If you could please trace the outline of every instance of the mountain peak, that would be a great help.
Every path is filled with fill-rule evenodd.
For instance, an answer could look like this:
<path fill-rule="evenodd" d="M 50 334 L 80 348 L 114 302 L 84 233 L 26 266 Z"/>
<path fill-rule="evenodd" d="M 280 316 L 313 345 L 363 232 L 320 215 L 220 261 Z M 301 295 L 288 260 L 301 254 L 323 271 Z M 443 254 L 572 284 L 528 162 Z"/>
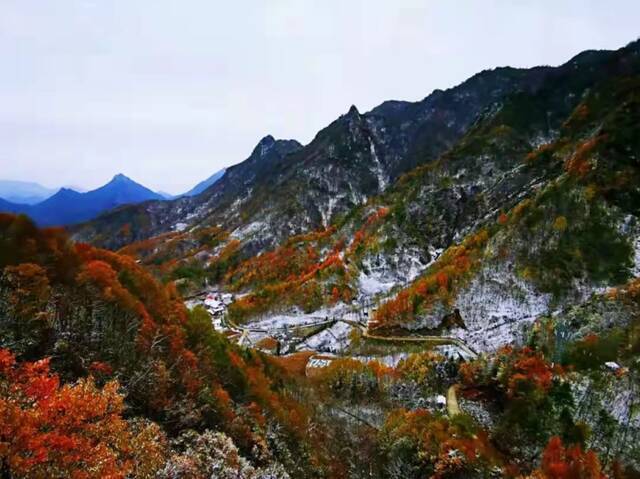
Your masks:
<path fill-rule="evenodd" d="M 65 194 L 74 194 L 78 193 L 78 192 L 71 188 L 65 187 L 61 187 L 58 191 L 57 193 L 60 194 L 60 193 Z"/>
<path fill-rule="evenodd" d="M 272 135 L 268 134 L 260 140 L 260 141 L 254 149 L 253 154 L 258 154 L 261 158 L 265 156 L 273 146 L 277 142 Z"/>
<path fill-rule="evenodd" d="M 355 105 L 351 105 L 347 113 L 347 117 L 358 117 L 360 116 L 360 112 L 359 111 Z"/>
<path fill-rule="evenodd" d="M 276 140 L 275 139 L 271 134 L 268 134 L 260 140 L 259 145 L 267 144 L 269 145 L 275 143 Z"/>
<path fill-rule="evenodd" d="M 121 173 L 117 173 L 119 174 L 114 175 L 110 183 L 118 182 L 122 183 L 123 182 L 131 182 L 132 180 L 128 177 L 125 175 Z"/>
<path fill-rule="evenodd" d="M 24 204 L 36 204 L 42 201 L 56 193 L 58 189 L 49 188 L 30 181 L 8 180 L 0 179 L 0 197 L 11 203 Z"/>

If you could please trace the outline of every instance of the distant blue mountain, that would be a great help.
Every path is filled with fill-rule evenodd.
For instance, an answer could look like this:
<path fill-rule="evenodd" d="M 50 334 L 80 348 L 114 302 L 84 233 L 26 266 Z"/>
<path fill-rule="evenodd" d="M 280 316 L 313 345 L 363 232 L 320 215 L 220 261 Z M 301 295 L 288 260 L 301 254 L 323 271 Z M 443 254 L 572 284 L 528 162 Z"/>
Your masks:
<path fill-rule="evenodd" d="M 17 213 L 23 212 L 24 209 L 29 208 L 29 205 L 23 204 L 19 204 L 8 201 L 0 198 L 0 212 L 4 212 Z"/>
<path fill-rule="evenodd" d="M 28 215 L 37 223 L 42 226 L 61 225 L 68 225 L 89 220 L 103 212 L 125 204 L 139 203 L 149 200 L 160 200 L 164 199 L 161 195 L 135 182 L 122 174 L 118 174 L 107 184 L 97 189 L 84 193 L 80 193 L 71 189 L 63 188 L 46 200 L 34 205 L 22 205 L 0 200 L 0 210 L 18 213 L 24 213 Z"/>
<path fill-rule="evenodd" d="M 160 190 L 156 192 L 165 199 L 168 200 L 176 198 L 176 195 L 173 195 L 164 191 L 160 191 Z"/>
<path fill-rule="evenodd" d="M 227 169 L 223 169 L 218 171 L 208 178 L 199 183 L 194 187 L 190 190 L 181 196 L 195 196 L 201 193 L 211 186 L 223 177 Z"/>
<path fill-rule="evenodd" d="M 11 203 L 26 204 L 35 204 L 43 201 L 54 194 L 58 190 L 47 188 L 37 183 L 12 180 L 0 180 L 0 198 L 1 198 Z"/>

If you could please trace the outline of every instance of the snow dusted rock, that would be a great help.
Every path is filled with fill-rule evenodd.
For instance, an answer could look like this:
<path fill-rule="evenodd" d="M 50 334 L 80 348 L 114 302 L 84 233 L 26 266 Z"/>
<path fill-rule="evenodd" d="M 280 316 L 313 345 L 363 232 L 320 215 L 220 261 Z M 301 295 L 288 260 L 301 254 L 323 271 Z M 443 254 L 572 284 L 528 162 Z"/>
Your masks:
<path fill-rule="evenodd" d="M 268 229 L 268 224 L 263 221 L 256 221 L 243 226 L 236 229 L 231 233 L 231 237 L 235 239 L 242 240 L 255 234 L 260 233 Z"/>
<path fill-rule="evenodd" d="M 361 294 L 366 297 L 373 297 L 379 294 L 387 292 L 398 283 L 390 278 L 386 278 L 379 274 L 372 273 L 368 275 L 361 271 L 358 280 L 358 289 Z"/>
<path fill-rule="evenodd" d="M 634 266 L 632 270 L 632 274 L 635 278 L 636 277 L 640 276 L 640 236 L 635 239 L 634 244 Z"/>
<path fill-rule="evenodd" d="M 495 423 L 494 416 L 481 401 L 472 401 L 462 398 L 458 399 L 460 409 L 466 414 L 470 415 L 480 425 L 487 430 L 493 430 Z"/>
<path fill-rule="evenodd" d="M 446 345 L 442 345 L 436 346 L 432 349 L 437 352 L 446 358 L 459 359 L 465 361 L 473 360 L 476 356 L 469 354 L 467 350 L 461 348 L 457 345 L 453 344 L 448 344 Z"/>
<path fill-rule="evenodd" d="M 472 281 L 457 295 L 454 308 L 458 308 L 467 329 L 457 328 L 450 333 L 463 340 L 477 351 L 493 351 L 506 344 L 516 344 L 521 342 L 526 326 L 548 311 L 551 297 L 547 294 L 540 294 L 529 284 L 515 276 L 503 263 L 497 267 L 493 266 L 482 269 Z"/>
<path fill-rule="evenodd" d="M 349 345 L 349 335 L 354 327 L 350 325 L 342 322 L 336 322 L 335 324 L 308 338 L 298 346 L 299 350 L 309 349 L 321 352 L 337 353 L 346 349 Z"/>
<path fill-rule="evenodd" d="M 424 257 L 425 253 L 415 247 L 399 247 L 390 254 L 378 253 L 367 254 L 363 259 L 358 280 L 358 290 L 361 296 L 368 299 L 388 293 L 393 288 L 406 285 L 414 280 L 437 258 L 442 251 L 433 249 L 429 252 L 431 260 L 427 262 Z"/>
<path fill-rule="evenodd" d="M 127 241 L 144 239 L 165 232 L 178 223 L 197 224 L 221 224 L 230 231 L 270 216 L 270 224 L 254 240 L 261 246 L 273 246 L 292 234 L 311 230 L 330 224 L 336 216 L 364 203 L 366 199 L 383 192 L 401 175 L 417 166 L 434 160 L 458 141 L 484 113 L 512 92 L 532 88 L 555 70 L 546 66 L 532 69 L 501 68 L 481 72 L 447 91 L 437 90 L 419 102 L 388 101 L 366 113 L 361 113 L 354 107 L 320 131 L 310 143 L 304 146 L 294 140 L 276 140 L 269 134 L 259 142 L 246 160 L 226 169 L 225 175 L 197 196 L 148 204 L 135 208 L 125 207 L 76 230 L 76 238 L 118 248 Z M 141 224 L 132 228 L 134 237 L 125 238 L 108 232 L 117 232 L 130 221 L 134 210 Z"/>

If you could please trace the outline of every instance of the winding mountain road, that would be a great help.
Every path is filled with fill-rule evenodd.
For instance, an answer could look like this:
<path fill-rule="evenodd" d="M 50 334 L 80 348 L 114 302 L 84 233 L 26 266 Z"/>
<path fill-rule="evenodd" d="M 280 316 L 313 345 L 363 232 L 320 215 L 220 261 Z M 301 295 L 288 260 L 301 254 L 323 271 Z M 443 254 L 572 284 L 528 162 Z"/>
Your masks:
<path fill-rule="evenodd" d="M 325 326 L 329 327 L 337 322 L 341 322 L 359 328 L 362 332 L 364 338 L 369 340 L 393 343 L 423 343 L 433 345 L 453 345 L 457 347 L 461 350 L 468 356 L 473 359 L 477 358 L 478 354 L 459 338 L 448 336 L 426 335 L 402 336 L 384 336 L 371 333 L 368 327 L 360 322 L 341 318 L 323 319 L 318 318 L 321 320 L 314 322 L 295 326 L 301 328 Z M 227 318 L 225 320 L 229 328 L 241 334 L 245 337 L 249 332 L 264 333 L 270 333 L 266 330 L 239 326 Z"/>

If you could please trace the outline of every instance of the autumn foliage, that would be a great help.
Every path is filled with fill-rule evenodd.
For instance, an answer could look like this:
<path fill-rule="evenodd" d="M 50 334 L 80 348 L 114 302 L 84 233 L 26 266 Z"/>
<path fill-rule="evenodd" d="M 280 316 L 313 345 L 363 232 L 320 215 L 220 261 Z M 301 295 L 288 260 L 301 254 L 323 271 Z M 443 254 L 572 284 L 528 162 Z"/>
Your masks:
<path fill-rule="evenodd" d="M 489 237 L 487 230 L 481 230 L 477 233 L 469 236 L 461 244 L 448 248 L 427 272 L 408 287 L 402 290 L 392 299 L 382 304 L 376 312 L 370 327 L 375 328 L 382 328 L 405 324 L 412 322 L 421 310 L 426 310 L 437 301 L 449 302 L 457 287 L 465 281 L 476 266 L 480 264 L 483 248 Z"/>
<path fill-rule="evenodd" d="M 173 283 L 161 284 L 131 256 L 70 242 L 59 230 L 38 230 L 25 218 L 0 214 L 0 336 L 23 358 L 53 357 L 52 364 L 61 375 L 50 374 L 48 360 L 16 366 L 13 355 L 3 350 L 0 384 L 0 454 L 16 472 L 29 477 L 150 477 L 148 461 L 155 457 L 142 441 L 155 437 L 140 419 L 132 422 L 123 420 L 124 400 L 113 377 L 118 377 L 126 393 L 128 415 L 152 417 L 173 430 L 208 427 L 224 431 L 244 453 L 265 446 L 265 417 L 276 423 L 299 458 L 306 457 L 308 412 L 299 403 L 278 391 L 275 380 L 281 374 L 257 355 L 245 353 L 211 329 L 210 317 L 188 312 Z M 149 455 L 140 460 L 136 451 Z"/>
<path fill-rule="evenodd" d="M 501 464 L 500 456 L 490 443 L 488 436 L 483 430 L 471 431 L 454 422 L 421 409 L 410 411 L 399 409 L 392 412 L 388 417 L 381 432 L 382 443 L 388 454 L 408 456 L 412 458 L 414 467 L 422 473 L 421 477 L 443 478 L 448 477 L 469 477 L 473 471 L 483 471 L 487 474 Z"/>
<path fill-rule="evenodd" d="M 575 152 L 565 161 L 565 168 L 568 173 L 577 178 L 583 178 L 590 172 L 593 167 L 592 160 L 592 156 L 602 137 L 595 137 L 584 141 L 577 147 Z"/>
<path fill-rule="evenodd" d="M 554 375 L 553 370 L 548 362 L 544 359 L 540 353 L 536 353 L 531 349 L 525 347 L 513 356 L 507 366 L 506 373 L 508 377 L 507 381 L 508 395 L 513 396 L 520 394 L 523 389 L 528 390 L 532 388 L 546 392 L 550 389 Z"/>
<path fill-rule="evenodd" d="M 479 358 L 473 361 L 462 364 L 459 368 L 459 374 L 463 384 L 469 388 L 484 386 L 496 387 L 505 392 L 508 398 L 520 398 L 536 394 L 541 395 L 547 394 L 552 387 L 554 378 L 563 376 L 563 369 L 557 366 L 553 367 L 544 357 L 541 353 L 528 347 L 516 348 L 504 346 L 488 358 Z"/>
<path fill-rule="evenodd" d="M 379 222 L 389 214 L 389 208 L 385 207 L 381 207 L 367 217 L 362 227 L 355 232 L 348 251 L 351 254 L 355 253 L 358 249 L 366 244 L 371 238 L 372 231 Z"/>
<path fill-rule="evenodd" d="M 599 461 L 596 455 L 593 451 L 584 451 L 578 446 L 565 447 L 559 437 L 553 436 L 550 440 L 543 453 L 542 463 L 540 468 L 533 473 L 532 478 L 549 479 L 603 479 L 607 477 L 603 472 Z"/>
<path fill-rule="evenodd" d="M 335 231 L 331 228 L 319 232 L 293 237 L 284 245 L 274 250 L 250 258 L 227 272 L 225 279 L 231 289 L 238 290 L 252 288 L 251 294 L 236 300 L 230 309 L 230 315 L 236 322 L 280 307 L 297 306 L 306 311 L 311 311 L 325 304 L 332 304 L 341 300 L 346 302 L 350 301 L 352 294 L 351 277 L 343 259 L 345 242 L 341 239 L 336 240 L 333 244 L 329 244 L 330 234 Z"/>
<path fill-rule="evenodd" d="M 236 322 L 278 308 L 296 305 L 306 311 L 312 311 L 325 304 L 334 304 L 339 301 L 350 302 L 354 293 L 353 279 L 346 264 L 374 239 L 374 232 L 389 213 L 388 207 L 379 207 L 363 219 L 363 225 L 354 232 L 348 247 L 344 238 L 332 238 L 335 231 L 334 227 L 290 238 L 285 244 L 273 250 L 251 257 L 228 271 L 224 279 L 231 289 L 237 290 L 252 289 L 252 293 L 236 301 L 230 309 L 230 315 Z"/>
<path fill-rule="evenodd" d="M 9 351 L 2 349 L 0 353 L 0 459 L 15 476 L 63 478 L 123 478 L 132 475 L 139 477 L 151 477 L 163 463 L 164 451 L 164 437 L 158 426 L 151 423 L 136 425 L 123 419 L 124 404 L 117 381 L 109 382 L 99 389 L 91 378 L 80 379 L 76 384 L 62 385 L 57 375 L 50 373 L 48 359 L 30 363 L 16 364 L 15 359 Z"/>
<path fill-rule="evenodd" d="M 534 150 L 528 153 L 525 158 L 525 162 L 529 164 L 533 163 L 542 157 L 546 155 L 550 155 L 553 151 L 556 145 L 553 143 L 546 143 L 541 145 Z"/>

